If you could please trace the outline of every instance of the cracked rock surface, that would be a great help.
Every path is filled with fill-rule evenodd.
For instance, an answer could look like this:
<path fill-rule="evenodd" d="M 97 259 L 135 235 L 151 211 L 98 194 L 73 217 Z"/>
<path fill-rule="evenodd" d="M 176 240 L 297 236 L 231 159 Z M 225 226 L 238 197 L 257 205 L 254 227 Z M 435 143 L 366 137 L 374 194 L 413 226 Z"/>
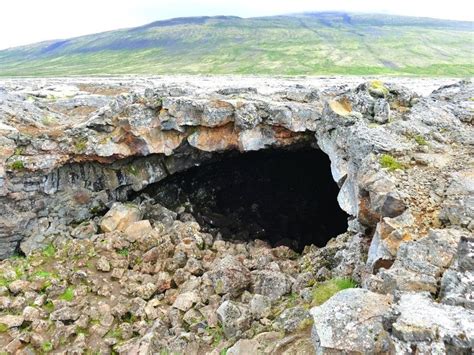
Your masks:
<path fill-rule="evenodd" d="M 129 77 L 125 78 L 1 79 L 0 83 L 0 259 L 21 251 L 20 256 L 0 262 L 0 346 L 8 353 L 60 352 L 65 353 L 156 353 L 166 351 L 190 354 L 217 353 L 224 349 L 233 354 L 264 353 L 327 353 L 349 351 L 379 353 L 471 353 L 474 342 L 473 280 L 474 180 L 473 149 L 474 85 L 468 81 L 425 79 L 306 78 L 298 79 L 220 77 Z M 349 217 L 347 230 L 320 247 L 308 244 L 300 255 L 286 246 L 273 246 L 263 240 L 227 240 L 200 227 L 187 204 L 170 210 L 140 192 L 148 186 L 191 167 L 223 159 L 223 152 L 244 152 L 274 148 L 289 149 L 299 146 L 322 150 L 330 159 L 332 177 L 340 188 L 337 201 Z"/>

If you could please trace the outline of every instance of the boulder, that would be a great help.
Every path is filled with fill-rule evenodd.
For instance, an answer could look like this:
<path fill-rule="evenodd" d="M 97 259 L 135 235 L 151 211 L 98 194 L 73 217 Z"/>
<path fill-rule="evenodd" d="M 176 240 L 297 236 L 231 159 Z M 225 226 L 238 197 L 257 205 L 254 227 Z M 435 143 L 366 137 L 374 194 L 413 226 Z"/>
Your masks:
<path fill-rule="evenodd" d="M 445 305 L 434 302 L 428 293 L 413 293 L 402 295 L 399 302 L 394 308 L 394 314 L 398 315 L 392 325 L 392 338 L 395 345 L 395 349 L 396 353 L 410 353 L 415 347 L 418 352 L 423 354 L 436 353 L 466 354 L 471 352 L 474 342 L 474 312 L 461 307 Z"/>
<path fill-rule="evenodd" d="M 375 353 L 389 352 L 391 344 L 388 333 L 384 329 L 382 321 L 384 316 L 390 309 L 392 301 L 392 296 L 378 294 L 364 289 L 353 288 L 340 291 L 320 306 L 312 308 L 310 312 L 314 319 L 313 332 L 313 342 L 318 354 L 335 352 L 344 353 L 344 352 Z"/>
<path fill-rule="evenodd" d="M 195 292 L 186 292 L 179 295 L 178 296 L 171 307 L 176 308 L 184 312 L 188 311 L 193 305 L 197 303 L 200 299 L 197 293 Z"/>
<path fill-rule="evenodd" d="M 223 295 L 228 293 L 235 297 L 242 293 L 250 284 L 250 272 L 238 259 L 233 256 L 228 255 L 222 259 L 218 260 L 209 272 L 205 273 L 203 277 L 209 284 L 213 286 L 216 293 L 220 295 Z"/>
<path fill-rule="evenodd" d="M 241 334 L 250 327 L 251 317 L 248 307 L 244 304 L 232 301 L 224 301 L 216 311 L 219 321 L 222 326 L 224 334 L 228 339 Z"/>
<path fill-rule="evenodd" d="M 142 214 L 138 206 L 131 204 L 114 203 L 111 208 L 104 216 L 100 222 L 100 227 L 103 232 L 109 232 L 117 230 L 120 231 L 124 231 L 128 227 L 134 222 L 138 221 L 142 218 Z"/>
<path fill-rule="evenodd" d="M 128 226 L 124 231 L 129 241 L 132 242 L 144 237 L 145 236 L 152 232 L 153 229 L 151 225 L 149 220 L 142 220 L 140 221 L 134 222 L 129 225 Z"/>
<path fill-rule="evenodd" d="M 291 292 L 292 285 L 292 281 L 289 276 L 282 272 L 276 271 L 263 270 L 261 271 L 252 271 L 251 276 L 252 281 L 251 284 L 252 292 L 254 293 L 263 295 L 268 297 L 272 300 L 276 300 L 288 293 Z"/>
<path fill-rule="evenodd" d="M 299 306 L 297 307 L 289 308 L 284 310 L 277 318 L 273 324 L 274 327 L 279 330 L 283 330 L 284 332 L 289 333 L 294 332 L 298 330 L 302 330 L 312 324 L 313 321 L 310 313 L 304 308 Z"/>
<path fill-rule="evenodd" d="M 23 316 L 11 315 L 2 315 L 4 316 L 0 316 L 0 324 L 4 324 L 7 328 L 12 328 L 19 327 L 23 324 L 24 320 L 24 318 Z"/>

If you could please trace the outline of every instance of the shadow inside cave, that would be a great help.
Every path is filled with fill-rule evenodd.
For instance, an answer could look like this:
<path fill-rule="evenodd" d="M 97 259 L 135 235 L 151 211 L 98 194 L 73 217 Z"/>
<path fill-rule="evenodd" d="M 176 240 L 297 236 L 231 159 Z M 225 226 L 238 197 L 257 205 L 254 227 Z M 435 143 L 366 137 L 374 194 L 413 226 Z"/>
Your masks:
<path fill-rule="evenodd" d="M 347 216 L 340 208 L 337 202 L 338 187 L 332 179 L 329 158 L 320 150 L 307 148 L 295 150 L 272 149 L 240 154 L 234 152 L 218 159 L 170 176 L 160 182 L 150 185 L 140 193 L 146 193 L 157 202 L 172 210 L 184 209 L 193 215 L 204 231 L 216 234 L 220 232 L 224 240 L 248 241 L 255 239 L 265 240 L 273 246 L 285 245 L 300 253 L 306 245 L 313 244 L 320 247 L 324 246 L 328 240 L 345 231 L 347 227 Z"/>

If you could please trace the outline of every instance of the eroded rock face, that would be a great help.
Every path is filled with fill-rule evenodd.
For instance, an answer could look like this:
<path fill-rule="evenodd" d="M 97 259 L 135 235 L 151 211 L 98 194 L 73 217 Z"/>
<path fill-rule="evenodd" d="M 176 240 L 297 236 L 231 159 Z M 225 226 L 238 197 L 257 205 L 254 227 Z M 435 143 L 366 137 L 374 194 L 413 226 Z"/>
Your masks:
<path fill-rule="evenodd" d="M 136 80 L 110 81 L 107 91 L 94 81 L 79 79 L 66 87 L 32 80 L 0 81 L 0 173 L 0 259 L 11 255 L 19 245 L 30 256 L 31 269 L 14 259 L 3 262 L 0 277 L 0 310 L 6 334 L 0 334 L 0 343 L 8 350 L 29 347 L 40 349 L 48 334 L 55 349 L 61 349 L 60 338 L 74 339 L 71 348 L 80 351 L 97 343 L 103 351 L 158 352 L 165 349 L 192 354 L 207 352 L 218 337 L 226 337 L 221 347 L 239 344 L 233 349 L 296 349 L 309 343 L 307 313 L 320 282 L 339 277 L 352 277 L 363 288 L 342 291 L 312 310 L 315 323 L 314 342 L 317 352 L 345 351 L 408 352 L 415 346 L 422 353 L 439 351 L 468 353 L 472 345 L 472 237 L 473 227 L 472 172 L 473 142 L 472 112 L 473 83 L 461 82 L 440 88 L 425 97 L 395 83 L 364 81 L 335 86 L 312 81 L 258 81 L 235 88 L 232 83 L 213 85 L 193 79 L 186 83 Z M 325 247 L 308 246 L 302 256 L 282 247 L 274 248 L 259 240 L 246 243 L 224 241 L 220 236 L 204 233 L 184 207 L 171 211 L 144 196 L 129 204 L 129 196 L 170 175 L 221 158 L 224 151 L 252 151 L 273 147 L 288 148 L 302 145 L 324 151 L 330 158 L 332 176 L 340 188 L 338 203 L 350 216 L 347 232 L 329 241 Z M 31 338 L 23 337 L 18 329 L 32 321 Z M 283 340 L 275 336 L 274 328 L 289 332 Z M 57 269 L 52 282 L 46 285 L 43 277 Z M 94 339 L 79 332 L 87 326 Z"/>

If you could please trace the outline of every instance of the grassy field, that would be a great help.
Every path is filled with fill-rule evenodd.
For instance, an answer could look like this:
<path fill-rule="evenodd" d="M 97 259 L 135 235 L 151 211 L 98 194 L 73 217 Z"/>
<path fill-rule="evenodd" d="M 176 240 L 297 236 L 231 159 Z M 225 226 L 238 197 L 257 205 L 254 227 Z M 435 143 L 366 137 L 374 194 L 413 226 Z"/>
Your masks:
<path fill-rule="evenodd" d="M 393 16 L 332 13 L 311 14 L 243 19 L 238 17 L 189 18 L 160 21 L 136 28 L 113 31 L 65 40 L 44 42 L 37 44 L 0 51 L 0 76 L 46 76 L 120 74 L 259 74 L 280 75 L 359 74 L 457 76 L 471 76 L 474 72 L 474 23 Z"/>

